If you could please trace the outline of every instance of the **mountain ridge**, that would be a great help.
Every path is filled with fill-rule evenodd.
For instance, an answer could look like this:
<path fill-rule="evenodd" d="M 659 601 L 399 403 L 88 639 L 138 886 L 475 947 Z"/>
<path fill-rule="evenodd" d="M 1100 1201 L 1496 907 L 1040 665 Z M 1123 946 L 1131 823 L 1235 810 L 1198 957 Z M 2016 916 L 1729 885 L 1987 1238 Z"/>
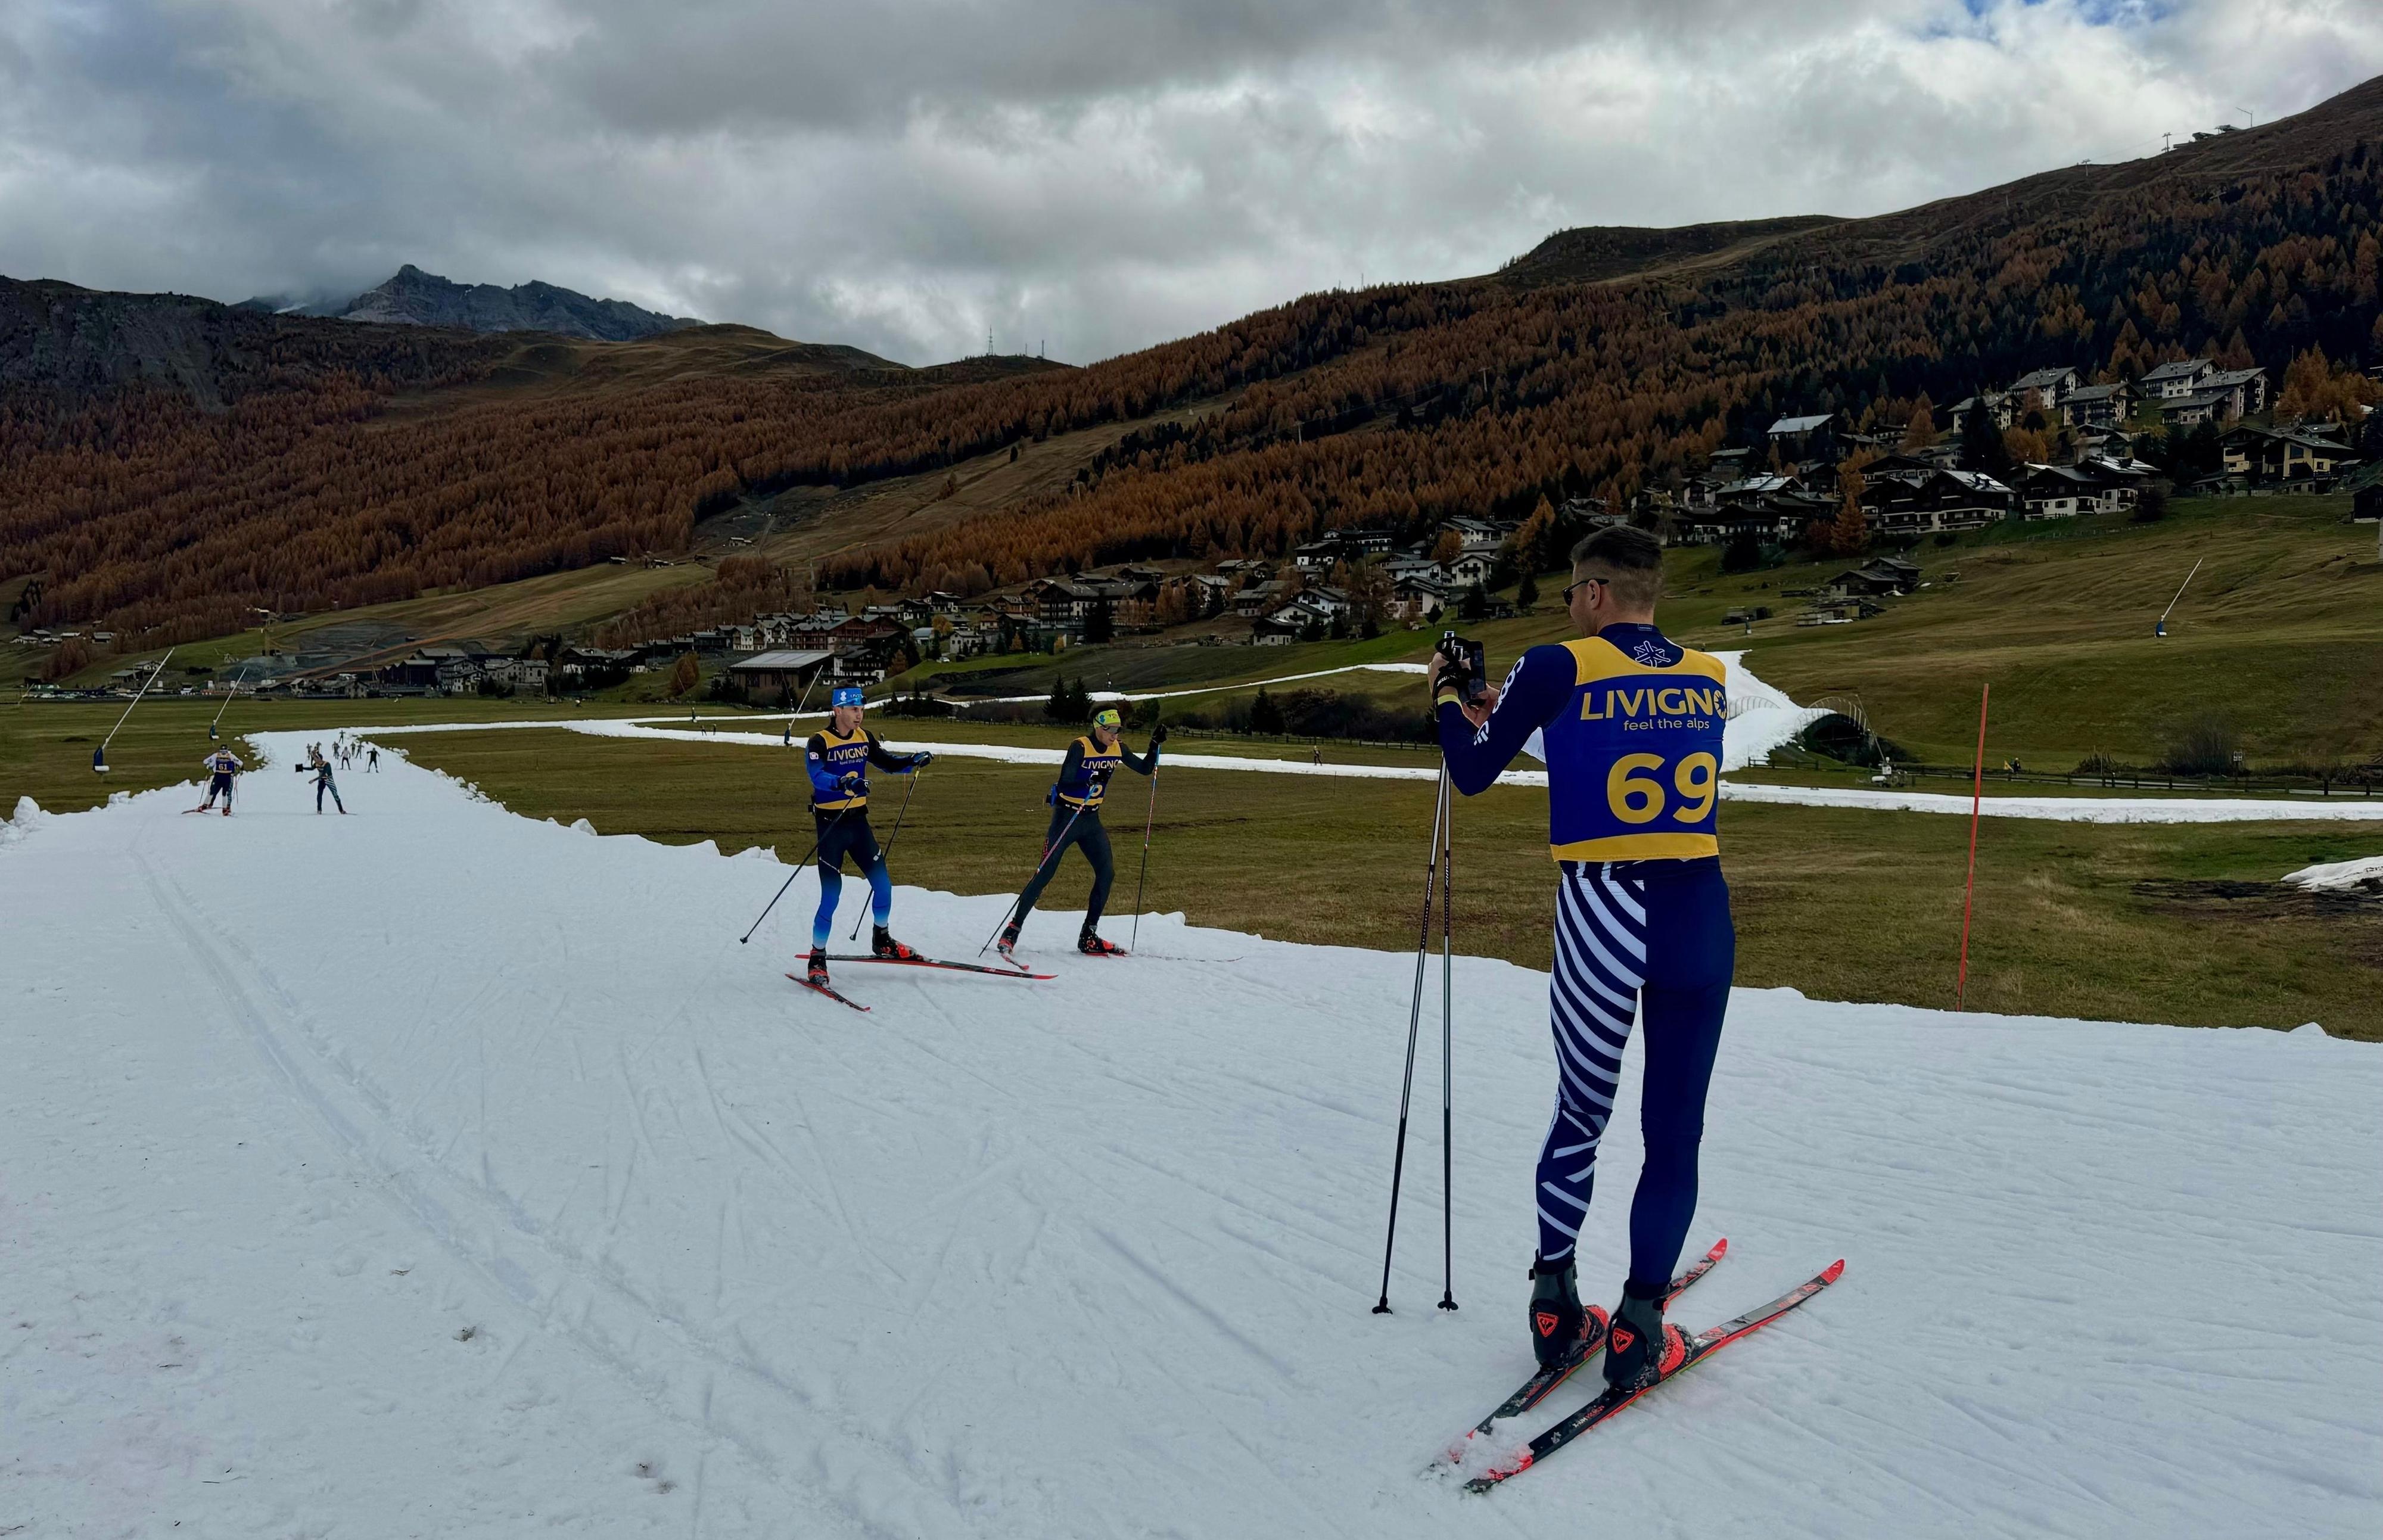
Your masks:
<path fill-rule="evenodd" d="M 293 314 L 385 325 L 445 326 L 482 333 L 539 331 L 592 340 L 628 341 L 704 323 L 695 318 L 672 316 L 613 299 L 600 299 L 537 279 L 505 289 L 489 283 L 461 284 L 407 263 L 390 277 L 348 300 L 302 299 L 290 295 L 252 297 L 230 308 L 277 314 Z"/>

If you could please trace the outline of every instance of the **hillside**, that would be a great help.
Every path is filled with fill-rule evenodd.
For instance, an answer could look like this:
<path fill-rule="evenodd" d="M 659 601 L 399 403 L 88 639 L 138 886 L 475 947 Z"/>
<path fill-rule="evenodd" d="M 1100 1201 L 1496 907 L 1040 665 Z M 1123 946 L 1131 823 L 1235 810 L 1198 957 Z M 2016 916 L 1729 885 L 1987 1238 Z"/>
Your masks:
<path fill-rule="evenodd" d="M 228 390 L 204 348 L 135 348 L 130 368 L 112 338 L 34 357 L 0 340 L 0 377 L 18 383 L 0 437 L 0 578 L 46 573 L 34 622 L 104 622 L 152 644 L 233 630 L 247 608 L 344 609 L 594 566 L 613 556 L 687 549 L 708 520 L 749 509 L 776 553 L 819 559 L 826 584 L 971 591 L 1105 561 L 1279 551 L 1335 524 L 1392 525 L 1412 536 L 1449 514 L 1526 514 L 1541 499 L 1630 497 L 1795 409 L 1898 422 L 1921 393 L 1939 402 L 2049 362 L 2124 372 L 2192 351 L 2238 346 L 2275 371 L 2312 346 L 2353 362 L 2373 349 L 2383 201 L 2383 83 L 2371 82 L 2293 118 L 2117 167 L 2075 167 L 1873 220 L 1786 219 L 1668 231 L 1568 231 L 1491 278 L 1314 295 L 1203 335 L 1079 370 L 993 367 L 902 372 L 807 356 L 776 361 L 712 327 L 633 343 L 634 359 L 590 342 L 491 351 L 489 339 L 416 328 L 348 327 L 370 339 L 419 336 L 425 358 L 368 373 L 301 330 L 300 358 Z M 176 301 L 184 332 L 230 325 Z M 782 509 L 804 527 L 800 551 L 777 541 Z M 652 351 L 678 336 L 705 337 L 687 352 Z"/>

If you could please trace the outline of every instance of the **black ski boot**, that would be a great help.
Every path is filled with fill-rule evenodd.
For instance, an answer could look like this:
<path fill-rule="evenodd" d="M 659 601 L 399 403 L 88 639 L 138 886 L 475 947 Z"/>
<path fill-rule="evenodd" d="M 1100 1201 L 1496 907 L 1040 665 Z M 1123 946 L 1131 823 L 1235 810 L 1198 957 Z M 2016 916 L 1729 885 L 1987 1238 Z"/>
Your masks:
<path fill-rule="evenodd" d="M 999 935 L 995 949 L 1006 961 L 1016 963 L 1014 950 L 1019 935 L 1020 922 L 1014 919 L 1005 925 Z"/>
<path fill-rule="evenodd" d="M 830 981 L 826 953 L 822 947 L 816 947 L 809 953 L 807 973 L 808 981 L 811 984 L 824 986 Z"/>
<path fill-rule="evenodd" d="M 1641 1293 L 1636 1284 L 1625 1283 L 1623 1298 L 1610 1320 L 1603 1372 L 1610 1386 L 1625 1390 L 1644 1389 L 1681 1366 L 1685 1357 L 1685 1340 L 1677 1327 L 1663 1321 L 1665 1285 L 1658 1284 L 1650 1293 Z"/>
<path fill-rule="evenodd" d="M 1532 1273 L 1535 1286 L 1528 1312 L 1535 1355 L 1542 1369 L 1561 1369 L 1577 1361 L 1587 1349 L 1590 1324 L 1577 1295 L 1575 1262 L 1570 1258 L 1558 1264 L 1535 1258 Z"/>
<path fill-rule="evenodd" d="M 1080 952 L 1089 955 L 1122 955 L 1124 949 L 1105 941 L 1092 927 L 1088 926 L 1080 933 L 1077 945 Z"/>
<path fill-rule="evenodd" d="M 885 926 L 874 926 L 872 932 L 872 955 L 878 958 L 904 962 L 914 962 L 920 960 L 920 954 L 892 937 Z"/>

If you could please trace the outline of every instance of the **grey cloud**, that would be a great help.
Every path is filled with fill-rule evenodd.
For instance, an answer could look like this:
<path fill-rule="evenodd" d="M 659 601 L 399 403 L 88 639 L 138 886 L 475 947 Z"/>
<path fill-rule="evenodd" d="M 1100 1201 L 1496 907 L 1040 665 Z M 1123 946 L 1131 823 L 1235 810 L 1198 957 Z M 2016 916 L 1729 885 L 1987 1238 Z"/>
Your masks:
<path fill-rule="evenodd" d="M 2247 106 L 2271 117 L 2383 70 L 2383 8 L 2335 0 L 2190 0 L 2167 7 L 1999 1 L 1977 17 L 1957 0 L 1683 0 L 1587 6 L 1501 1 L 1125 6 L 1091 0 L 790 6 L 752 0 L 657 6 L 643 0 L 215 0 L 215 4 L 0 2 L 0 273 L 238 298 L 260 290 L 367 286 L 408 260 L 464 281 L 544 279 L 661 309 L 855 344 L 917 363 L 995 345 L 1085 360 L 1184 333 L 1320 286 L 1483 272 L 1562 224 L 1664 224 L 1798 212 L 1879 213 L 2080 158 L 2117 156 Z"/>

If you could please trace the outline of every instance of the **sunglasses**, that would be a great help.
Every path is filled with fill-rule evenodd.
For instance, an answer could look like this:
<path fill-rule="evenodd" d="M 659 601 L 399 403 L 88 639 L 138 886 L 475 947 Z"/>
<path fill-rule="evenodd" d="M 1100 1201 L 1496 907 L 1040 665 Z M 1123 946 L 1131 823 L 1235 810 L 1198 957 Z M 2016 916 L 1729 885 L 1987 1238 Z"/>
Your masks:
<path fill-rule="evenodd" d="M 1611 580 L 1594 577 L 1577 579 L 1562 590 L 1563 605 L 1568 608 L 1574 591 L 1588 585 L 1600 584 L 1610 585 Z"/>

